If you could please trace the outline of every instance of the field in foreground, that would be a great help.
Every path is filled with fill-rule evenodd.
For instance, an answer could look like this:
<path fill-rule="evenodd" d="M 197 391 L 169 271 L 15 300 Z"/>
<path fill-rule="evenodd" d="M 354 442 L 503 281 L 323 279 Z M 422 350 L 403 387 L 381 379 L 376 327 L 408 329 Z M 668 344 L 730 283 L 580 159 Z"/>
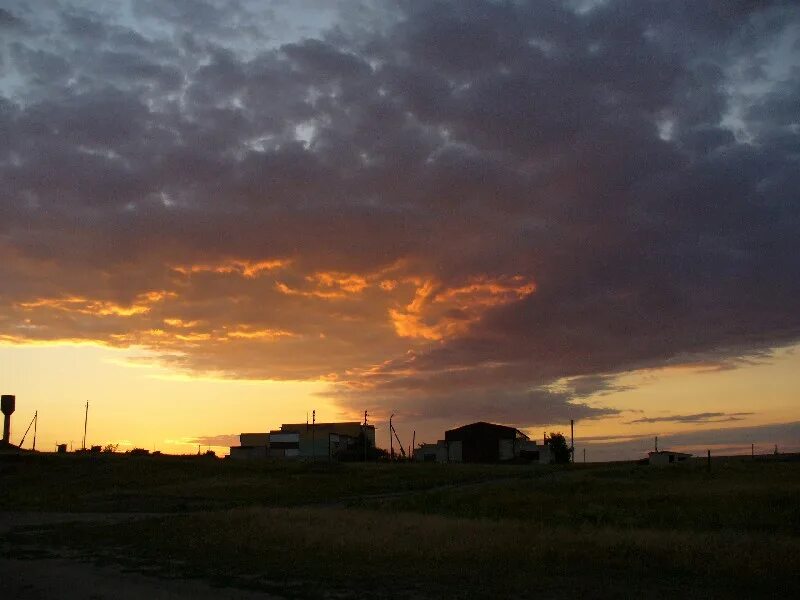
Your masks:
<path fill-rule="evenodd" d="M 332 593 L 346 597 L 556 597 L 570 592 L 592 597 L 794 597 L 800 592 L 800 463 L 732 460 L 715 464 L 710 474 L 699 464 L 662 469 L 630 464 L 548 468 L 453 465 L 238 465 L 228 463 L 138 459 L 127 464 L 121 459 L 70 464 L 39 457 L 26 467 L 2 465 L 0 503 L 4 509 L 56 510 L 59 486 L 70 510 L 177 512 L 134 521 L 70 524 L 14 532 L 5 537 L 6 553 L 48 550 L 153 571 L 164 577 L 193 576 L 223 585 L 260 589 L 291 597 L 321 597 Z"/>

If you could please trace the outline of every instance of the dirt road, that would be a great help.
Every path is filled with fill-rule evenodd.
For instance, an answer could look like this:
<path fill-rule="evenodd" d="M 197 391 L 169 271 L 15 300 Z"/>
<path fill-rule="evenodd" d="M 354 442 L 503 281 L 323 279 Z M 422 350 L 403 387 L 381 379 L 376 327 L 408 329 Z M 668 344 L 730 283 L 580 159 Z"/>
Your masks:
<path fill-rule="evenodd" d="M 126 570 L 118 566 L 100 565 L 87 561 L 69 558 L 15 558 L 14 548 L 7 547 L 12 558 L 0 558 L 0 598 L 13 598 L 19 600 L 139 600 L 145 598 L 149 600 L 280 600 L 282 596 L 236 589 L 215 587 L 197 580 L 152 576 Z M 0 512 L 0 536 L 18 528 L 31 527 L 70 522 L 98 522 L 111 523 L 151 516 L 146 514 L 96 513 L 38 513 Z"/>

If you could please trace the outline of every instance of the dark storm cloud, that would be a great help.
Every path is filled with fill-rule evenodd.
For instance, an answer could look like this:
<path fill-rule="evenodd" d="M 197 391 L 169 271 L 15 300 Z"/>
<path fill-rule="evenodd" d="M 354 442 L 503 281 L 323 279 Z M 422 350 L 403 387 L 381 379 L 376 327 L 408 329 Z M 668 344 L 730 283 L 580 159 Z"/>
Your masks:
<path fill-rule="evenodd" d="M 3 8 L 0 8 L 0 27 L 9 29 L 15 27 L 19 27 L 21 24 L 21 20 L 15 16 L 12 12 Z"/>
<path fill-rule="evenodd" d="M 576 11 L 564 3 L 464 2 L 341 3 L 342 19 L 321 34 L 276 46 L 288 5 L 241 2 L 136 2 L 126 18 L 71 1 L 38 9 L 17 2 L 1 12 L 3 68 L 0 84 L 0 253 L 0 336 L 15 341 L 89 338 L 116 345 L 140 344 L 156 350 L 173 366 L 236 377 L 330 378 L 341 401 L 384 409 L 400 404 L 431 418 L 453 412 L 534 424 L 613 413 L 608 408 L 574 402 L 616 390 L 614 372 L 686 361 L 718 364 L 759 353 L 800 338 L 800 235 L 798 132 L 800 97 L 796 74 L 798 15 L 790 4 L 609 1 Z M 273 260 L 282 266 L 248 273 L 254 263 Z"/>

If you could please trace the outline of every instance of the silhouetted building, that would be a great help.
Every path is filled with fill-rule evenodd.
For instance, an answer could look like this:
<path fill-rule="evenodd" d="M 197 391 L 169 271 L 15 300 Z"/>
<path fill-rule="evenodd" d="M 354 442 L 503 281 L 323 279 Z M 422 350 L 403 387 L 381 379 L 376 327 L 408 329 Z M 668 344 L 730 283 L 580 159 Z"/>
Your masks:
<path fill-rule="evenodd" d="M 538 444 L 517 428 L 483 422 L 477 422 L 453 429 L 445 432 L 445 439 L 433 444 L 422 444 L 413 451 L 415 461 L 432 462 L 478 462 L 489 463 L 521 459 L 546 464 L 552 462 L 552 455 L 547 444 Z"/>
<path fill-rule="evenodd" d="M 652 451 L 648 453 L 649 464 L 658 466 L 671 464 L 685 462 L 692 456 L 691 454 L 671 451 L 667 450 L 662 450 L 660 451 Z"/>
<path fill-rule="evenodd" d="M 417 461 L 426 462 L 435 462 L 439 463 L 456 462 L 450 460 L 447 443 L 442 439 L 435 444 L 428 443 L 419 445 L 413 452 L 413 459 Z"/>
<path fill-rule="evenodd" d="M 445 440 L 449 448 L 450 456 L 460 456 L 460 462 L 497 462 L 501 460 L 509 460 L 518 455 L 524 442 L 529 440 L 528 436 L 517 429 L 512 427 L 482 422 L 477 422 L 450 430 L 445 432 Z"/>
<path fill-rule="evenodd" d="M 240 446 L 230 448 L 230 454 L 231 458 L 240 459 L 250 459 L 265 458 L 268 456 L 269 442 L 269 433 L 242 433 L 240 436 Z"/>
<path fill-rule="evenodd" d="M 375 447 L 375 429 L 373 425 L 364 425 L 358 422 L 338 422 L 340 423 L 290 424 L 283 424 L 279 430 L 274 430 L 267 433 L 244 433 L 240 435 L 240 446 L 230 448 L 230 457 L 236 459 L 283 458 L 330 459 L 336 458 L 339 452 L 351 449 L 358 445 L 361 436 L 365 436 L 367 447 Z"/>

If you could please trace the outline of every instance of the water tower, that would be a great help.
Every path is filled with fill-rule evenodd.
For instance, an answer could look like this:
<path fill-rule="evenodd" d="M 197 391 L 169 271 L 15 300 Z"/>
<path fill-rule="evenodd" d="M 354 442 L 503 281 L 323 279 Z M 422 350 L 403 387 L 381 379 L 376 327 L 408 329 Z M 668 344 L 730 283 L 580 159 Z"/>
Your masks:
<path fill-rule="evenodd" d="M 15 395 L 2 395 L 0 398 L 0 409 L 4 417 L 4 422 L 3 445 L 9 445 L 10 443 L 11 416 L 15 410 Z"/>

